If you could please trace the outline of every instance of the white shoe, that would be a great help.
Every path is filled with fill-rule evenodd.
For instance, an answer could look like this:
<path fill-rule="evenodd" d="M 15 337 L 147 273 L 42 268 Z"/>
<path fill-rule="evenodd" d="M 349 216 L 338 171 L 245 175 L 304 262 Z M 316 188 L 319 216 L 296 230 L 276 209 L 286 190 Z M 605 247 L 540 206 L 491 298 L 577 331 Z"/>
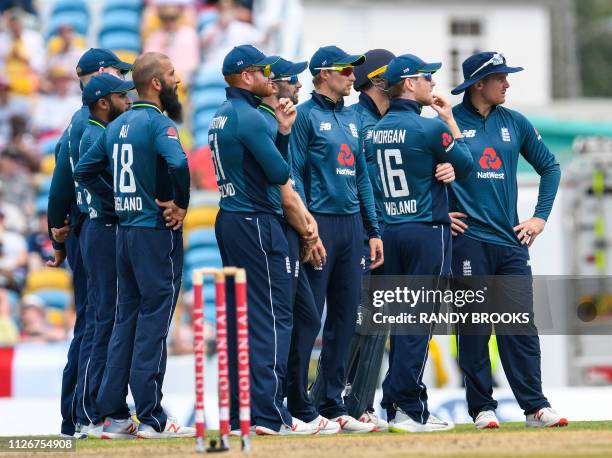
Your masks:
<path fill-rule="evenodd" d="M 558 414 L 555 410 L 550 407 L 545 407 L 534 413 L 526 416 L 526 427 L 563 427 L 568 425 L 569 423 L 567 419 Z"/>
<path fill-rule="evenodd" d="M 279 435 L 283 436 L 294 435 L 311 435 L 319 433 L 319 428 L 317 425 L 313 425 L 309 423 L 306 423 L 296 418 L 293 418 L 291 427 L 283 424 L 278 432 L 274 430 L 266 427 L 260 426 L 255 426 L 255 431 L 257 435 Z"/>
<path fill-rule="evenodd" d="M 332 419 L 332 421 L 339 423 L 342 429 L 342 433 L 368 433 L 376 431 L 376 425 L 372 423 L 365 423 L 352 417 L 348 415 L 343 415 Z"/>
<path fill-rule="evenodd" d="M 155 439 L 176 438 L 195 437 L 195 428 L 186 426 L 180 425 L 177 419 L 172 417 L 167 417 L 167 419 L 164 431 L 158 432 L 152 427 L 141 422 L 138 428 L 137 437 L 145 439 Z"/>
<path fill-rule="evenodd" d="M 103 430 L 104 422 L 100 422 L 97 424 L 90 424 L 88 429 L 87 431 L 88 437 L 93 438 L 101 438 Z"/>
<path fill-rule="evenodd" d="M 307 423 L 314 426 L 318 426 L 319 430 L 318 434 L 325 435 L 337 434 L 337 433 L 341 432 L 341 427 L 340 423 L 328 419 L 320 415 L 318 417 Z"/>
<path fill-rule="evenodd" d="M 128 440 L 135 439 L 138 426 L 132 418 L 124 419 L 115 419 L 107 417 L 104 422 L 101 435 L 101 439 Z"/>
<path fill-rule="evenodd" d="M 241 437 L 241 430 L 239 429 L 234 429 L 230 431 L 230 436 Z M 255 435 L 255 426 L 251 426 L 249 435 L 251 436 Z"/>
<path fill-rule="evenodd" d="M 381 418 L 373 411 L 366 411 L 359 419 L 360 422 L 367 423 L 371 423 L 376 425 L 376 431 L 380 432 L 387 431 L 389 426 L 388 422 Z"/>
<path fill-rule="evenodd" d="M 87 433 L 88 425 L 83 425 L 79 423 L 78 422 L 75 426 L 75 432 L 73 436 L 74 438 L 79 439 L 86 439 L 87 437 Z"/>
<path fill-rule="evenodd" d="M 484 429 L 495 429 L 499 428 L 499 421 L 496 416 L 495 412 L 492 410 L 486 410 L 479 413 L 474 421 L 476 428 L 481 430 Z"/>
<path fill-rule="evenodd" d="M 454 428 L 454 424 L 451 422 L 444 421 L 430 414 L 426 423 L 422 424 L 413 420 L 404 412 L 398 408 L 394 419 L 389 422 L 389 432 L 426 432 L 445 431 Z"/>

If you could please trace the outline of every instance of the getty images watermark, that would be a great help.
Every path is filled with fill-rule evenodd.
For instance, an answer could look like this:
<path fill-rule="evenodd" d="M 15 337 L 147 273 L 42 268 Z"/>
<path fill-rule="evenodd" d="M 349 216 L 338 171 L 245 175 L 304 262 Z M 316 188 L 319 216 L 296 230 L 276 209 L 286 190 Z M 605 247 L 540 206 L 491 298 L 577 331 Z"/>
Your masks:
<path fill-rule="evenodd" d="M 362 304 L 358 311 L 357 331 L 362 334 L 378 334 L 382 333 L 422 335 L 437 334 L 456 334 L 489 335 L 492 331 L 499 335 L 572 334 L 612 334 L 612 277 L 524 276 L 471 276 L 448 278 L 433 276 L 372 276 L 363 287 Z"/>

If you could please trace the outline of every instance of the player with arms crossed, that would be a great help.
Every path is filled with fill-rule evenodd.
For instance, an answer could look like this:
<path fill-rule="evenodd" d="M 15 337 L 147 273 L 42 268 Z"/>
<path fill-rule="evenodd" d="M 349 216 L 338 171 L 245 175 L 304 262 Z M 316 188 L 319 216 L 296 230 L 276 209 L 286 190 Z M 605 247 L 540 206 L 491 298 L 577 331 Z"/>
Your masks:
<path fill-rule="evenodd" d="M 452 114 L 450 103 L 443 97 L 432 94 L 434 83 L 431 75 L 441 67 L 441 63 L 427 63 L 410 53 L 392 59 L 384 73 L 391 101 L 389 111 L 374 128 L 366 147 L 377 158 L 383 195 L 384 245 L 386 254 L 385 275 L 421 276 L 433 276 L 433 287 L 441 287 L 450 273 L 451 235 L 446 184 L 454 180 L 455 172 L 459 178 L 467 175 L 472 168 L 473 162 Z M 387 412 L 390 432 L 427 432 L 451 429 L 453 425 L 430 414 L 427 408 L 427 391 L 422 379 L 433 325 L 429 325 L 428 335 L 391 335 L 390 342 L 389 369 L 383 384 L 383 399 L 381 405 Z M 420 116 L 422 106 L 430 106 L 439 114 L 439 120 Z M 446 168 L 437 172 L 437 164 L 450 163 L 455 171 Z"/>
<path fill-rule="evenodd" d="M 524 291 L 503 296 L 506 301 L 520 301 L 523 308 L 527 302 L 532 310 L 531 271 L 528 248 L 543 230 L 553 204 L 560 179 L 560 168 L 554 156 L 542 141 L 541 137 L 525 116 L 502 106 L 509 85 L 506 75 L 520 71 L 522 67 L 508 67 L 503 55 L 496 52 L 480 52 L 463 61 L 464 82 L 452 90 L 453 95 L 466 92 L 462 103 L 455 106 L 453 111 L 476 165 L 474 170 L 466 180 L 452 185 L 453 210 L 451 214 L 453 231 L 456 236 L 453 243 L 453 276 L 462 276 L 464 263 L 470 266 L 470 275 L 503 275 L 526 276 Z M 568 421 L 552 409 L 542 390 L 540 349 L 536 326 L 530 335 L 496 335 L 501 362 L 515 397 L 526 416 L 526 425 L 533 427 L 566 426 Z M 477 428 L 499 428 L 499 422 L 495 414 L 497 403 L 492 396 L 492 380 L 488 346 L 491 329 L 484 335 L 462 335 L 459 326 L 457 340 L 458 360 L 465 377 L 468 408 Z M 517 212 L 517 169 L 519 154 L 523 156 L 541 177 L 538 199 L 533 217 L 520 223 Z"/>
<path fill-rule="evenodd" d="M 177 420 L 166 415 L 161 404 L 167 353 L 166 340 L 181 284 L 183 249 L 181 225 L 189 204 L 190 182 L 187 160 L 179 140 L 176 126 L 170 118 L 181 120 L 181 106 L 177 97 L 178 80 L 169 57 L 158 53 L 145 53 L 137 58 L 133 71 L 133 78 L 140 100 L 133 104 L 132 109 L 115 120 L 79 162 L 75 171 L 75 180 L 96 193 L 102 184 L 99 177 L 110 165 L 112 169 L 115 209 L 119 219 L 116 246 L 118 287 L 117 314 L 109 345 L 107 365 L 96 401 L 101 414 L 105 419 L 102 438 L 152 438 L 194 437 L 195 429 L 178 424 Z M 128 381 L 134 398 L 139 425 L 133 423 L 126 402 Z M 155 198 L 165 195 L 173 199 L 162 203 Z"/>

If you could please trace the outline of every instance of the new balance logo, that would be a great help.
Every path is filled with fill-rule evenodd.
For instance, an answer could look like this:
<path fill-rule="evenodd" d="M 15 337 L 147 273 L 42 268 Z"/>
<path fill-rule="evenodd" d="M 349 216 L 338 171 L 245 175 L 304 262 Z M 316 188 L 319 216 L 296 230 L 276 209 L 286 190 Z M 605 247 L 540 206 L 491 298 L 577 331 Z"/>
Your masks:
<path fill-rule="evenodd" d="M 320 127 L 320 131 L 331 131 L 331 129 L 332 127 L 330 122 L 321 122 Z"/>
<path fill-rule="evenodd" d="M 181 427 L 174 423 L 172 423 L 168 426 L 167 431 L 168 432 L 172 432 L 177 433 L 180 431 Z"/>
<path fill-rule="evenodd" d="M 476 134 L 476 130 L 465 130 L 462 132 L 462 136 L 465 138 L 474 138 Z"/>

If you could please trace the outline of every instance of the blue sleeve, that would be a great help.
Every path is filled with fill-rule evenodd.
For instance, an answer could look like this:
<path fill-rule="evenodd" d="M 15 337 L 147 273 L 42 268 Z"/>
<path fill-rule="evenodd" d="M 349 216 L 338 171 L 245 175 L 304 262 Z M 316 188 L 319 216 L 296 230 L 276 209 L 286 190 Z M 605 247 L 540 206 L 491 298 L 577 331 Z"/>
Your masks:
<path fill-rule="evenodd" d="M 106 170 L 109 165 L 109 161 L 105 149 L 106 145 L 106 130 L 80 159 L 75 167 L 74 178 L 79 184 L 86 188 L 90 189 L 95 193 L 101 196 L 108 192 L 109 185 L 101 178 L 101 174 Z"/>
<path fill-rule="evenodd" d="M 104 130 L 94 144 L 90 135 L 83 135 L 79 149 L 79 160 L 75 168 L 75 180 L 90 191 L 104 199 L 112 200 L 114 196 L 113 187 L 102 177 L 109 166 L 108 157 L 105 151 L 105 147 L 106 137 Z M 92 163 L 103 160 L 104 165 L 97 175 L 85 178 L 90 182 L 87 184 L 79 180 L 80 176 L 77 172 L 83 170 L 83 166 L 87 170 L 94 164 Z"/>
<path fill-rule="evenodd" d="M 253 155 L 258 164 L 260 165 L 269 182 L 273 184 L 280 185 L 287 183 L 289 176 L 289 167 L 283 156 L 283 151 L 280 151 L 273 140 L 267 135 L 262 135 L 266 130 L 266 125 L 261 113 L 251 109 L 252 113 L 237 113 L 239 121 L 238 120 L 237 136 L 240 141 Z M 281 138 L 281 147 L 288 148 L 288 140 Z M 289 150 L 284 150 L 285 158 Z M 281 137 L 288 137 L 288 136 L 281 135 Z"/>
<path fill-rule="evenodd" d="M 376 205 L 377 220 L 382 220 L 382 213 L 379 207 L 379 202 L 382 201 L 382 197 L 383 193 L 381 184 L 380 171 L 377 161 L 374 144 L 371 137 L 365 140 L 364 149 L 364 154 L 369 177 L 374 197 L 375 207 Z"/>
<path fill-rule="evenodd" d="M 54 249 L 64 251 L 64 244 L 57 243 L 51 236 L 51 228 L 60 228 L 65 225 L 64 221 L 66 220 L 75 201 L 75 193 L 74 184 L 70 162 L 68 146 L 67 130 L 59 140 L 55 150 L 56 160 L 55 167 L 53 172 L 48 201 L 48 230 Z"/>
<path fill-rule="evenodd" d="M 534 169 L 541 177 L 539 187 L 538 198 L 534 214 L 533 216 L 547 220 L 550 214 L 556 195 L 560 181 L 561 173 L 560 167 L 554 155 L 544 143 L 539 133 L 527 119 L 526 117 L 515 112 L 515 118 L 520 132 L 522 141 L 520 151 L 524 158 L 532 165 Z"/>
<path fill-rule="evenodd" d="M 449 163 L 454 167 L 456 178 L 460 180 L 466 178 L 473 169 L 473 158 L 468 146 L 467 146 L 462 138 L 455 140 L 447 125 L 439 119 L 435 119 L 428 135 L 429 145 L 433 152 L 435 158 L 438 163 Z"/>
<path fill-rule="evenodd" d="M 368 168 L 366 164 L 365 155 L 361 147 L 357 152 L 356 165 L 356 176 L 359 199 L 362 218 L 369 238 L 380 238 L 380 232 L 377 219 L 376 210 L 372 186 L 370 181 Z"/>
<path fill-rule="evenodd" d="M 188 164 L 186 156 L 178 137 L 178 130 L 172 121 L 168 118 L 163 118 L 159 117 L 160 120 L 155 127 L 154 136 L 154 148 L 156 153 L 166 161 L 170 178 L 174 192 L 174 202 L 180 208 L 187 209 L 190 198 L 190 176 Z"/>
<path fill-rule="evenodd" d="M 308 204 L 305 194 L 304 183 L 304 177 L 306 164 L 307 160 L 309 123 L 307 111 L 303 108 L 298 107 L 298 113 L 297 118 L 292 128 L 292 132 L 290 141 L 292 174 L 295 184 L 295 188 L 307 206 Z"/>

